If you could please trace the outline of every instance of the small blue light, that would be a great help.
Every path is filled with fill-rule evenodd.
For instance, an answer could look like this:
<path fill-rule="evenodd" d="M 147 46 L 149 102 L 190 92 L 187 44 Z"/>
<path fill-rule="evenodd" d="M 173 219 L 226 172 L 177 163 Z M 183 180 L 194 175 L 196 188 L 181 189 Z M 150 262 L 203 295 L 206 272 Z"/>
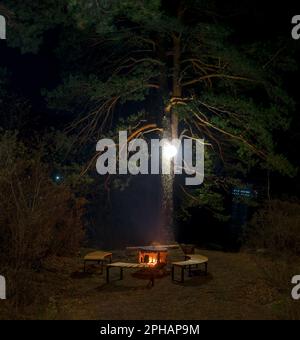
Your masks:
<path fill-rule="evenodd" d="M 58 182 L 62 181 L 62 176 L 59 175 L 55 175 L 54 179 L 57 183 Z"/>

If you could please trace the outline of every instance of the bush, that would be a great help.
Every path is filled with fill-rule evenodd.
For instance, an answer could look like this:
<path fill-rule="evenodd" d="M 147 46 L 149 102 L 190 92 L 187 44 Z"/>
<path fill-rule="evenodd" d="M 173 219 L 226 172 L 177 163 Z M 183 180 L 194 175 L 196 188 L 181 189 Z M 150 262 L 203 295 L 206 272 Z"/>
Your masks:
<path fill-rule="evenodd" d="M 264 250 L 272 256 L 276 256 L 280 258 L 300 255 L 300 203 L 297 201 L 287 201 L 273 200 L 265 204 L 264 208 L 256 213 L 250 223 L 246 231 L 246 242 L 248 247 Z"/>
<path fill-rule="evenodd" d="M 300 313 L 299 307 L 290 297 L 292 287 L 291 282 L 292 277 L 299 273 L 300 257 L 300 203 L 296 200 L 288 201 L 274 200 L 266 203 L 264 207 L 254 215 L 246 230 L 245 240 L 246 246 L 260 251 L 257 252 L 256 263 L 261 272 L 262 276 L 268 285 L 276 289 L 280 297 L 272 306 L 280 319 L 284 318 L 293 319 L 299 319 Z"/>
<path fill-rule="evenodd" d="M 9 289 L 9 295 L 19 301 L 28 302 L 29 290 L 33 288 L 28 280 L 33 272 L 41 270 L 43 261 L 51 256 L 64 255 L 71 255 L 77 252 L 84 235 L 82 220 L 85 202 L 83 198 L 77 198 L 68 186 L 54 183 L 49 174 L 49 168 L 42 160 L 41 154 L 37 151 L 33 152 L 20 143 L 19 143 L 15 134 L 5 134 L 0 139 L 0 260 L 1 270 L 10 282 Z"/>

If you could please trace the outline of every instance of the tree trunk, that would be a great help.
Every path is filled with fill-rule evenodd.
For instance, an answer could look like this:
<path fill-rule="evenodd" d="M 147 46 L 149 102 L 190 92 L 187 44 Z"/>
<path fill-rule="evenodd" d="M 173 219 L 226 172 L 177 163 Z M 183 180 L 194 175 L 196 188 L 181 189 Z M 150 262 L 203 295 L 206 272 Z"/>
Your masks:
<path fill-rule="evenodd" d="M 160 242 L 165 243 L 171 243 L 175 241 L 174 205 L 174 178 L 175 180 L 173 162 L 172 160 L 171 171 L 171 175 L 162 175 L 162 212 L 160 234 Z M 174 53 L 173 58 L 173 81 L 172 98 L 180 98 L 182 94 L 182 90 L 179 83 L 180 71 L 180 60 L 181 54 L 180 37 L 173 35 L 173 42 Z M 171 105 L 168 105 L 164 111 L 163 125 L 164 133 L 164 138 L 171 139 L 178 139 L 178 124 L 179 122 L 177 113 L 173 109 Z"/>
<path fill-rule="evenodd" d="M 174 51 L 173 62 L 174 71 L 173 72 L 173 92 L 172 97 L 175 98 L 181 98 L 182 96 L 182 89 L 181 87 L 179 77 L 180 79 L 180 67 L 181 49 L 181 45 L 180 36 L 178 37 L 174 35 L 173 38 Z M 178 136 L 178 116 L 177 114 L 171 106 L 171 120 L 172 138 L 177 140 Z"/>
<path fill-rule="evenodd" d="M 174 233 L 174 202 L 173 200 L 174 196 L 173 192 L 174 188 L 173 184 L 174 182 L 174 174 L 171 168 L 171 175 L 165 174 L 161 174 L 162 192 L 162 208 L 161 215 L 160 238 L 160 243 L 170 243 L 174 242 L 175 238 Z M 171 124 L 171 116 L 165 116 L 163 120 L 163 124 L 164 132 L 163 138 L 170 139 L 172 135 Z M 163 159 L 162 162 L 170 162 L 167 160 Z"/>

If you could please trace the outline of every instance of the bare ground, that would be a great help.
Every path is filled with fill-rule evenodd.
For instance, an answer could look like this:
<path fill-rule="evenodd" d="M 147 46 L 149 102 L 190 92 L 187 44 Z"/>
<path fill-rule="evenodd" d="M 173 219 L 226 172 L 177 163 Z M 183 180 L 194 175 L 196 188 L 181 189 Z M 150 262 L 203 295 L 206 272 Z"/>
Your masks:
<path fill-rule="evenodd" d="M 185 284 L 172 283 L 170 276 L 155 280 L 155 287 L 149 288 L 147 280 L 138 279 L 132 276 L 133 271 L 124 270 L 124 281 L 117 280 L 119 273 L 117 269 L 112 271 L 111 284 L 106 284 L 105 274 L 101 275 L 99 269 L 95 266 L 89 266 L 87 274 L 82 273 L 82 262 L 81 258 L 73 259 L 56 259 L 47 265 L 48 270 L 41 274 L 40 280 L 47 284 L 49 297 L 45 306 L 28 308 L 22 317 L 30 319 L 85 319 L 106 320 L 121 319 L 128 320 L 132 319 L 153 320 L 161 319 L 172 320 L 239 319 L 276 319 L 280 317 L 278 313 L 277 306 L 283 298 L 275 288 L 267 284 L 257 263 L 254 255 L 241 253 L 235 254 L 202 250 L 196 251 L 209 257 L 209 275 L 200 274 L 187 278 Z M 123 252 L 114 252 L 114 260 L 131 261 L 135 258 Z M 182 254 L 174 251 L 171 255 L 171 260 L 181 258 Z"/>

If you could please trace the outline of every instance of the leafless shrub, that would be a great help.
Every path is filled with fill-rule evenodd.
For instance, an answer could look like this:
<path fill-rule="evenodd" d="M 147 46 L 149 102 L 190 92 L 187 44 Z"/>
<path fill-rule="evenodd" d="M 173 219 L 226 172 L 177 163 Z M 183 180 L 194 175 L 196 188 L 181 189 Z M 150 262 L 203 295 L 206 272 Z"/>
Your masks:
<path fill-rule="evenodd" d="M 247 247 L 258 250 L 256 260 L 259 268 L 266 283 L 278 291 L 278 299 L 272 306 L 280 319 L 289 319 L 296 320 L 300 318 L 300 313 L 299 304 L 291 299 L 291 293 L 292 287 L 291 280 L 293 276 L 299 274 L 300 258 L 300 204 L 297 200 L 289 201 L 274 200 L 267 203 L 263 209 L 257 212 L 254 216 L 246 231 L 246 243 Z"/>
<path fill-rule="evenodd" d="M 47 166 L 42 162 L 41 157 L 38 153 L 28 154 L 29 150 L 19 143 L 15 135 L 6 135 L 0 139 L 0 260 L 1 272 L 6 275 L 8 282 L 8 295 L 15 305 L 31 303 L 37 295 L 41 295 L 41 290 L 33 279 L 33 273 L 40 271 L 44 260 L 55 255 L 71 255 L 77 252 L 84 235 L 82 218 L 85 200 L 76 198 L 69 187 L 62 184 L 58 185 L 51 180 Z"/>
<path fill-rule="evenodd" d="M 285 201 L 276 200 L 266 203 L 264 208 L 255 214 L 249 226 L 246 231 L 246 242 L 248 247 L 265 250 L 266 252 L 274 257 L 280 258 L 291 257 L 300 255 L 300 203 L 297 201 Z"/>

